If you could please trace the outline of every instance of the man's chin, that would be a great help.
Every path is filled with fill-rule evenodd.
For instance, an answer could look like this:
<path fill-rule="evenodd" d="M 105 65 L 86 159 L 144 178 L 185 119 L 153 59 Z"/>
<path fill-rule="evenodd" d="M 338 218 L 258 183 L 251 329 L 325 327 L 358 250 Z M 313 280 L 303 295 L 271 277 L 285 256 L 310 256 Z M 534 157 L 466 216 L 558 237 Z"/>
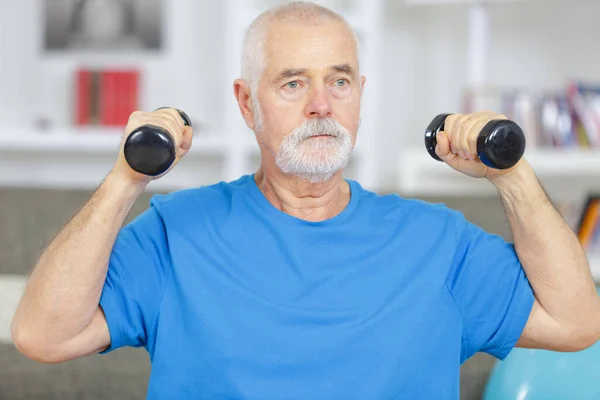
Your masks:
<path fill-rule="evenodd" d="M 297 148 L 298 152 L 306 156 L 317 155 L 322 155 L 330 157 L 333 157 L 343 151 L 343 147 L 338 140 L 339 139 L 329 136 L 317 136 L 306 139 Z"/>
<path fill-rule="evenodd" d="M 344 170 L 348 164 L 351 154 L 346 154 L 347 150 L 339 143 L 337 138 L 330 136 L 308 138 L 294 148 L 294 152 L 283 152 L 277 157 L 276 162 L 279 167 L 283 172 L 300 177 L 314 183 L 322 182 L 326 181 L 339 172 Z"/>
<path fill-rule="evenodd" d="M 330 180 L 335 174 L 339 172 L 339 170 L 334 171 L 320 172 L 294 172 L 290 174 L 305 180 L 313 184 L 321 184 L 326 182 Z"/>

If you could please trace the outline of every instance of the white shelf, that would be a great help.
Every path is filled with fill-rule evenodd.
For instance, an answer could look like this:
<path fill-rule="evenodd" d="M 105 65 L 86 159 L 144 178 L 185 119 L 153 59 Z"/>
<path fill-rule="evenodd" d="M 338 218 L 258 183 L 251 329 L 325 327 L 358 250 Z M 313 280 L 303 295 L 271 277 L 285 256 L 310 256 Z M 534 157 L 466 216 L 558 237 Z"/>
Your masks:
<path fill-rule="evenodd" d="M 596 150 L 576 149 L 572 150 L 550 149 L 528 149 L 524 156 L 532 166 L 543 186 L 552 198 L 557 199 L 577 198 L 590 192 L 600 192 L 600 149 Z M 398 168 L 398 179 L 397 186 L 401 193 L 410 196 L 448 196 L 491 195 L 495 194 L 495 189 L 487 180 L 471 178 L 453 169 L 444 163 L 432 159 L 423 146 L 410 148 L 399 155 Z"/>
<path fill-rule="evenodd" d="M 0 176 L 0 186 L 75 189 L 93 189 L 97 187 L 113 165 L 117 156 L 122 136 L 122 129 L 61 129 L 45 131 L 38 131 L 20 128 L 9 128 L 3 127 L 0 134 L 0 168 L 3 172 Z M 233 178 L 226 175 L 224 167 L 236 153 L 249 158 L 258 152 L 258 146 L 252 136 L 248 134 L 248 140 L 232 140 L 229 136 L 208 132 L 197 132 L 194 137 L 192 147 L 189 152 L 169 174 L 149 184 L 148 190 L 164 191 L 180 189 L 197 185 L 213 183 L 219 180 Z M 238 176 L 249 171 L 228 171 Z M 233 152 L 241 149 L 240 153 Z"/>
<path fill-rule="evenodd" d="M 43 131 L 30 130 L 19 128 L 3 128 L 0 134 L 0 152 L 53 152 L 108 153 L 115 155 L 122 139 L 123 129 L 119 128 L 85 128 L 63 129 Z M 228 143 L 227 138 L 212 134 L 199 132 L 195 134 L 191 153 L 227 151 Z"/>

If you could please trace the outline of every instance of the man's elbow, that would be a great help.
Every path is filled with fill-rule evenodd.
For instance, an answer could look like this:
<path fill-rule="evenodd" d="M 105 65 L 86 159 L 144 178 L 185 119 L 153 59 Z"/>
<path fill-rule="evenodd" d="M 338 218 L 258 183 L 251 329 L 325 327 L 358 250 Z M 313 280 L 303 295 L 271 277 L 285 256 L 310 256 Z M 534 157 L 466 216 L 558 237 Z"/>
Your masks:
<path fill-rule="evenodd" d="M 49 345 L 44 343 L 44 340 L 38 337 L 29 330 L 21 328 L 17 328 L 14 324 L 11 327 L 11 339 L 14 345 L 19 352 L 28 358 L 34 361 L 46 364 L 57 364 L 68 360 L 58 346 Z"/>
<path fill-rule="evenodd" d="M 565 351 L 570 351 L 575 352 L 584 350 L 596 344 L 600 339 L 600 317 L 599 322 L 585 326 L 574 327 L 570 329 L 566 339 L 569 342 Z"/>

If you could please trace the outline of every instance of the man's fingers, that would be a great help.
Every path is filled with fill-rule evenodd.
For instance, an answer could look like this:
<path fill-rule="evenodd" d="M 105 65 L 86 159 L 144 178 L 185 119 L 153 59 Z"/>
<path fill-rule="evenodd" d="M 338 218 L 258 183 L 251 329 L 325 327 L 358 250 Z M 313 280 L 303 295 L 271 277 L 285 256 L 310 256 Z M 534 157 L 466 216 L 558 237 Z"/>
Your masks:
<path fill-rule="evenodd" d="M 497 118 L 501 116 L 490 111 L 482 111 L 477 113 L 467 114 L 453 114 L 447 117 L 444 126 L 444 130 L 450 141 L 450 151 L 465 159 L 475 159 L 477 155 L 477 138 L 480 132 L 487 123 L 493 118 Z"/>
<path fill-rule="evenodd" d="M 161 108 L 151 113 L 154 115 L 168 126 L 167 130 L 173 135 L 177 149 L 182 149 L 185 153 L 191 148 L 191 127 L 185 125 L 185 121 L 176 108 Z"/>
<path fill-rule="evenodd" d="M 468 144 L 467 144 L 470 149 L 471 154 L 477 157 L 477 142 L 479 134 L 484 127 L 490 121 L 486 119 L 479 119 L 476 123 L 472 125 L 466 135 L 467 140 Z"/>
<path fill-rule="evenodd" d="M 437 142 L 435 150 L 437 155 L 445 162 L 449 162 L 454 158 L 458 156 L 451 151 L 451 145 L 448 137 L 445 131 L 439 131 L 436 135 L 436 142 Z"/>
<path fill-rule="evenodd" d="M 452 134 L 454 131 L 456 123 L 463 115 L 464 114 L 452 114 L 448 116 L 447 116 L 444 122 L 444 128 L 443 130 L 450 141 L 453 139 Z"/>
<path fill-rule="evenodd" d="M 191 148 L 193 136 L 193 130 L 191 126 L 185 126 L 185 129 L 183 133 L 182 142 L 180 148 L 186 152 Z"/>
<path fill-rule="evenodd" d="M 460 150 L 452 151 L 452 146 L 445 131 L 439 131 L 436 136 L 437 145 L 436 146 L 436 153 L 441 160 L 457 171 L 469 171 L 480 168 L 478 166 L 474 166 L 471 160 L 463 158 L 463 154 Z"/>
<path fill-rule="evenodd" d="M 156 114 L 162 116 L 172 122 L 175 130 L 177 131 L 172 134 L 179 133 L 183 134 L 185 124 L 183 119 L 177 110 L 173 108 L 166 108 L 155 111 Z"/>
<path fill-rule="evenodd" d="M 481 124 L 482 118 L 476 114 L 472 114 L 463 121 L 462 126 L 458 127 L 460 131 L 459 137 L 457 138 L 457 142 L 458 146 L 462 151 L 467 158 L 470 155 L 476 154 L 476 145 L 472 146 L 473 143 L 471 139 L 473 134 L 477 129 L 477 127 Z"/>

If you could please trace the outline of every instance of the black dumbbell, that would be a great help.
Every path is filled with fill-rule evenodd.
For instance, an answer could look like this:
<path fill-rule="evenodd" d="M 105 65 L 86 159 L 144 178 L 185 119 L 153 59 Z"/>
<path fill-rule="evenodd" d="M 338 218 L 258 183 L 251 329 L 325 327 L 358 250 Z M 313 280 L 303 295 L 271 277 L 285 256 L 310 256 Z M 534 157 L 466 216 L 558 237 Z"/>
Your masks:
<path fill-rule="evenodd" d="M 157 176 L 164 172 L 171 166 L 175 159 L 176 153 L 175 142 L 170 132 L 161 127 L 152 125 L 143 125 L 132 132 L 128 137 L 124 145 L 124 156 L 130 167 L 137 172 L 150 176 Z M 177 110 L 182 118 L 186 126 L 191 126 L 191 120 L 183 111 Z M 158 109 L 169 108 L 167 107 L 162 107 Z"/>
<path fill-rule="evenodd" d="M 514 122 L 510 120 L 502 119 L 489 121 L 479 133 L 477 141 L 477 153 L 480 160 L 488 167 L 498 169 L 507 169 L 512 167 L 520 160 L 524 153 L 526 145 L 526 141 L 525 136 L 521 128 Z M 446 117 L 453 114 L 440 114 L 434 118 L 428 126 L 425 133 L 425 145 L 427 150 L 432 157 L 438 161 L 442 161 L 435 152 L 435 148 L 437 143 L 436 136 L 438 132 L 444 130 L 444 124 Z"/>

